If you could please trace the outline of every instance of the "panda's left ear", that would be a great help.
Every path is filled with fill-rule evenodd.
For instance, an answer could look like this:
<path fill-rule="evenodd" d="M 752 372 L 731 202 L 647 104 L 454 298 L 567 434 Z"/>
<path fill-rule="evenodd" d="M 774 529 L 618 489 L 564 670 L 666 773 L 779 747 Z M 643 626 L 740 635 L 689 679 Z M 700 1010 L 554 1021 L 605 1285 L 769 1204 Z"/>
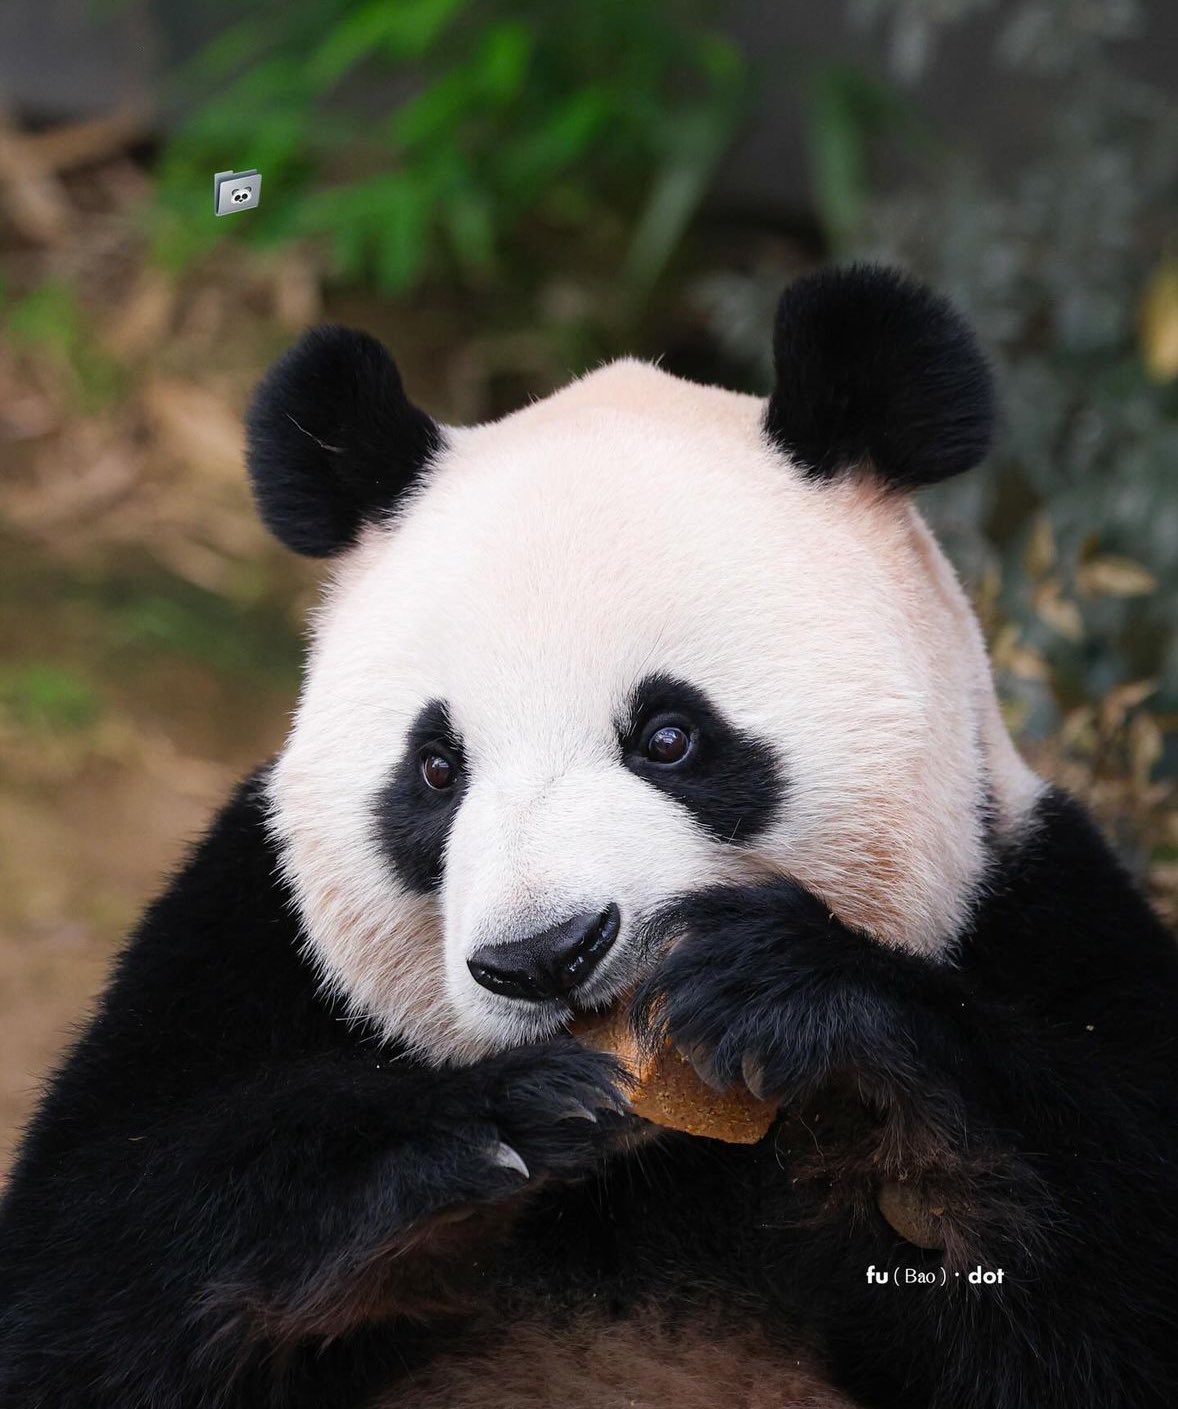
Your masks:
<path fill-rule="evenodd" d="M 326 324 L 309 331 L 270 368 L 256 390 L 246 416 L 247 466 L 255 500 L 264 523 L 286 547 L 310 556 L 330 556 L 353 544 L 364 524 L 382 519 L 444 444 L 438 424 L 407 400 L 395 363 L 383 345 L 369 334 Z"/>
<path fill-rule="evenodd" d="M 772 442 L 798 464 L 809 479 L 827 480 L 849 472 L 866 472 L 899 491 L 912 490 L 965 471 L 984 457 L 992 439 L 995 397 L 987 363 L 970 328 L 947 300 L 892 269 L 862 265 L 826 271 L 797 280 L 781 296 L 774 333 L 775 386 L 766 409 L 765 429 Z"/>

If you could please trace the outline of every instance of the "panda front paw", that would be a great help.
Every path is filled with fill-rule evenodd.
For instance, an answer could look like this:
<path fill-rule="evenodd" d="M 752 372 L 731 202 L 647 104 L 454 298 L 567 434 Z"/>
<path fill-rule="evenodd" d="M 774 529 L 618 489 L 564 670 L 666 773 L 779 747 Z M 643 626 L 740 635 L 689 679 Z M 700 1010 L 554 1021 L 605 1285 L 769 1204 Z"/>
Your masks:
<path fill-rule="evenodd" d="M 432 1096 L 430 1124 L 422 1136 L 390 1157 L 416 1219 L 450 1209 L 500 1201 L 552 1179 L 568 1179 L 589 1173 L 641 1123 L 631 1114 L 626 1093 L 628 1078 L 616 1059 L 605 1053 L 588 1051 L 570 1039 L 514 1049 L 446 1074 Z"/>
<path fill-rule="evenodd" d="M 686 898 L 667 911 L 656 927 L 657 935 L 671 942 L 670 950 L 636 995 L 635 1020 L 654 1039 L 669 1039 L 691 1060 L 702 1079 L 720 1089 L 744 1084 L 757 1096 L 784 1104 L 804 1098 L 837 1077 L 849 1076 L 884 1105 L 896 1102 L 905 1090 L 930 1089 L 927 1060 L 943 1048 L 937 990 L 943 983 L 928 961 L 888 948 L 837 920 L 819 898 L 796 882 L 784 879 L 754 887 L 715 887 Z"/>

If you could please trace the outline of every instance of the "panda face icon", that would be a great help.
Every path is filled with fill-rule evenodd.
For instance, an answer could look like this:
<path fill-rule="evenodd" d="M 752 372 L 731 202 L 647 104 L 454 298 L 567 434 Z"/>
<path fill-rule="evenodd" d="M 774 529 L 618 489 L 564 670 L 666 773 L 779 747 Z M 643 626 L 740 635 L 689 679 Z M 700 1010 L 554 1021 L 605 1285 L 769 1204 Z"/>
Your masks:
<path fill-rule="evenodd" d="M 214 176 L 214 214 L 220 216 L 257 208 L 260 202 L 262 176 L 257 170 L 237 171 L 217 172 Z"/>

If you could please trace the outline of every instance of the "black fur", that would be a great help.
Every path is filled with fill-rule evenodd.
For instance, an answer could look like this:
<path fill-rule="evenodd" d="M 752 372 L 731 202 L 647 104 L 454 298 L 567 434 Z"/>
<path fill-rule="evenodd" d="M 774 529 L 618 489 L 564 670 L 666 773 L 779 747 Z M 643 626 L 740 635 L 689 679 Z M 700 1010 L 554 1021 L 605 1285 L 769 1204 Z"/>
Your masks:
<path fill-rule="evenodd" d="M 254 495 L 262 519 L 279 540 L 297 553 L 327 557 L 349 546 L 366 523 L 384 518 L 442 445 L 442 435 L 434 420 L 407 401 L 396 365 L 383 345 L 369 335 L 330 324 L 311 329 L 271 367 L 256 390 L 246 418 L 247 462 Z"/>
<path fill-rule="evenodd" d="M 0 1405 L 62 1409 L 171 1409 L 175 1406 L 352 1405 L 368 1383 L 415 1353 L 408 1319 L 379 1345 L 362 1328 L 369 1319 L 395 1323 L 404 1307 L 446 1315 L 462 1304 L 471 1253 L 488 1222 L 475 1216 L 463 1230 L 460 1257 L 438 1260 L 454 1230 L 437 1216 L 468 1205 L 498 1215 L 523 1188 L 591 1171 L 629 1126 L 615 1061 L 566 1040 L 512 1051 L 468 1069 L 431 1073 L 352 1026 L 317 992 L 265 830 L 260 788 L 251 783 L 231 803 L 170 891 L 150 911 L 121 960 L 89 1030 L 71 1053 L 29 1130 L 0 1215 Z M 524 1159 L 530 1179 L 495 1158 L 503 1141 Z M 331 1373 L 313 1363 L 323 1351 Z"/>
<path fill-rule="evenodd" d="M 720 888 L 687 900 L 664 917 L 660 929 L 681 939 L 641 992 L 636 1009 L 648 1032 L 670 1036 L 721 1086 L 746 1081 L 781 1100 L 787 1113 L 776 1142 L 786 1174 L 768 1235 L 784 1270 L 779 1294 L 813 1310 L 841 1383 L 871 1406 L 990 1406 L 994 1409 L 1164 1406 L 1178 1402 L 1178 1348 L 1172 1326 L 1178 1299 L 1178 1097 L 1174 1029 L 1178 1013 L 1178 952 L 1078 805 L 1057 792 L 1040 804 L 1037 831 L 996 868 L 991 889 L 952 967 L 884 947 L 836 921 L 816 897 L 788 880 L 750 889 Z M 900 1240 L 881 1220 L 874 1200 L 884 1182 L 907 1183 L 937 1214 L 945 1250 L 927 1253 Z M 945 1266 L 946 1287 L 895 1285 L 897 1271 Z M 975 1267 L 1005 1272 L 1002 1286 L 970 1285 L 967 1274 Z M 871 1264 L 891 1274 L 889 1285 L 867 1284 Z"/>
<path fill-rule="evenodd" d="M 465 790 L 464 753 L 443 701 L 431 701 L 421 709 L 409 732 L 406 748 L 393 774 L 378 795 L 375 810 L 375 823 L 382 847 L 403 885 L 419 893 L 430 893 L 441 885 L 445 847 L 457 807 Z M 440 743 L 459 768 L 454 785 L 444 791 L 433 791 L 424 780 L 420 766 L 422 749 L 433 743 Z"/>
<path fill-rule="evenodd" d="M 621 729 L 624 762 L 631 771 L 680 802 L 707 831 L 723 842 L 748 842 L 780 815 L 786 788 L 773 747 L 734 727 L 697 687 L 669 676 L 658 675 L 647 678 L 633 691 Z M 642 749 L 651 723 L 678 722 L 695 735 L 694 752 L 682 764 L 670 766 L 650 762 Z"/>
<path fill-rule="evenodd" d="M 813 896 L 791 882 L 716 890 L 682 902 L 663 927 L 684 937 L 650 981 L 645 1008 L 713 1074 L 780 1092 L 787 1100 L 775 1135 L 750 1148 L 667 1134 L 634 1155 L 616 1147 L 631 1129 L 613 1062 L 564 1042 L 504 1054 L 460 1070 L 430 1071 L 352 1025 L 317 990 L 266 831 L 258 783 L 236 797 L 124 953 L 94 1021 L 57 1075 L 30 1129 L 0 1213 L 0 1404 L 68 1409 L 345 1409 L 472 1337 L 492 1344 L 511 1319 L 551 1323 L 590 1304 L 622 1318 L 652 1300 L 680 1325 L 715 1305 L 792 1347 L 803 1319 L 825 1348 L 835 1378 L 877 1409 L 1160 1409 L 1177 1401 L 1178 1119 L 1173 1058 L 1178 969 L 1175 948 L 1076 804 L 1049 796 L 1031 839 L 999 862 L 954 968 L 887 949 L 835 922 Z M 946 1252 L 926 1253 L 902 1242 L 875 1209 L 880 1181 L 907 1180 L 941 1213 Z M 864 1272 L 945 1263 L 949 1287 L 868 1287 Z M 1005 1271 L 1002 1287 L 973 1286 L 951 1274 L 976 1264 Z M 502 1140 L 524 1157 L 530 1179 L 490 1157 Z"/>
<path fill-rule="evenodd" d="M 825 480 L 855 469 L 871 471 L 896 490 L 909 491 L 965 471 L 985 457 L 993 434 L 994 398 L 989 369 L 972 332 L 947 301 L 894 270 L 872 266 L 856 266 L 802 277 L 784 291 L 778 309 L 774 337 L 775 385 L 766 410 L 765 428 L 773 443 L 799 463 L 811 478 Z"/>

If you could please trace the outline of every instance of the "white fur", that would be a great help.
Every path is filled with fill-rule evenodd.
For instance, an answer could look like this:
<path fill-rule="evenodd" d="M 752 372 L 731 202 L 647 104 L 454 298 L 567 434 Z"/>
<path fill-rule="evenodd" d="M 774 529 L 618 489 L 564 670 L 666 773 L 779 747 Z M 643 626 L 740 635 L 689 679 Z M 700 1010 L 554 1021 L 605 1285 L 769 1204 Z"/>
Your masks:
<path fill-rule="evenodd" d="M 434 1060 L 466 1060 L 516 1041 L 545 1036 L 559 1020 L 542 1008 L 487 993 L 470 978 L 465 960 L 479 943 L 523 933 L 616 901 L 623 930 L 594 984 L 603 1000 L 632 975 L 641 920 L 671 895 L 718 880 L 787 872 L 818 891 L 836 913 L 890 943 L 928 954 L 944 952 L 964 923 L 986 868 L 980 804 L 991 793 L 1001 827 L 1018 828 L 1040 785 L 1014 753 L 1000 721 L 978 629 L 958 584 L 914 509 L 858 477 L 826 486 L 808 483 L 763 440 L 759 400 L 683 382 L 640 362 L 614 363 L 496 424 L 450 432 L 450 447 L 392 524 L 369 530 L 341 564 L 317 617 L 309 671 L 292 732 L 272 779 L 273 820 L 315 958 L 328 982 L 362 1012 Z M 616 718 L 632 686 L 653 671 L 681 677 L 703 690 L 736 727 L 775 744 L 789 787 L 779 818 L 747 849 L 709 839 L 683 808 L 623 769 L 615 741 Z M 429 699 L 444 699 L 465 747 L 471 781 L 452 828 L 438 903 L 400 888 L 372 833 L 372 801 L 399 760 L 411 720 Z"/>

